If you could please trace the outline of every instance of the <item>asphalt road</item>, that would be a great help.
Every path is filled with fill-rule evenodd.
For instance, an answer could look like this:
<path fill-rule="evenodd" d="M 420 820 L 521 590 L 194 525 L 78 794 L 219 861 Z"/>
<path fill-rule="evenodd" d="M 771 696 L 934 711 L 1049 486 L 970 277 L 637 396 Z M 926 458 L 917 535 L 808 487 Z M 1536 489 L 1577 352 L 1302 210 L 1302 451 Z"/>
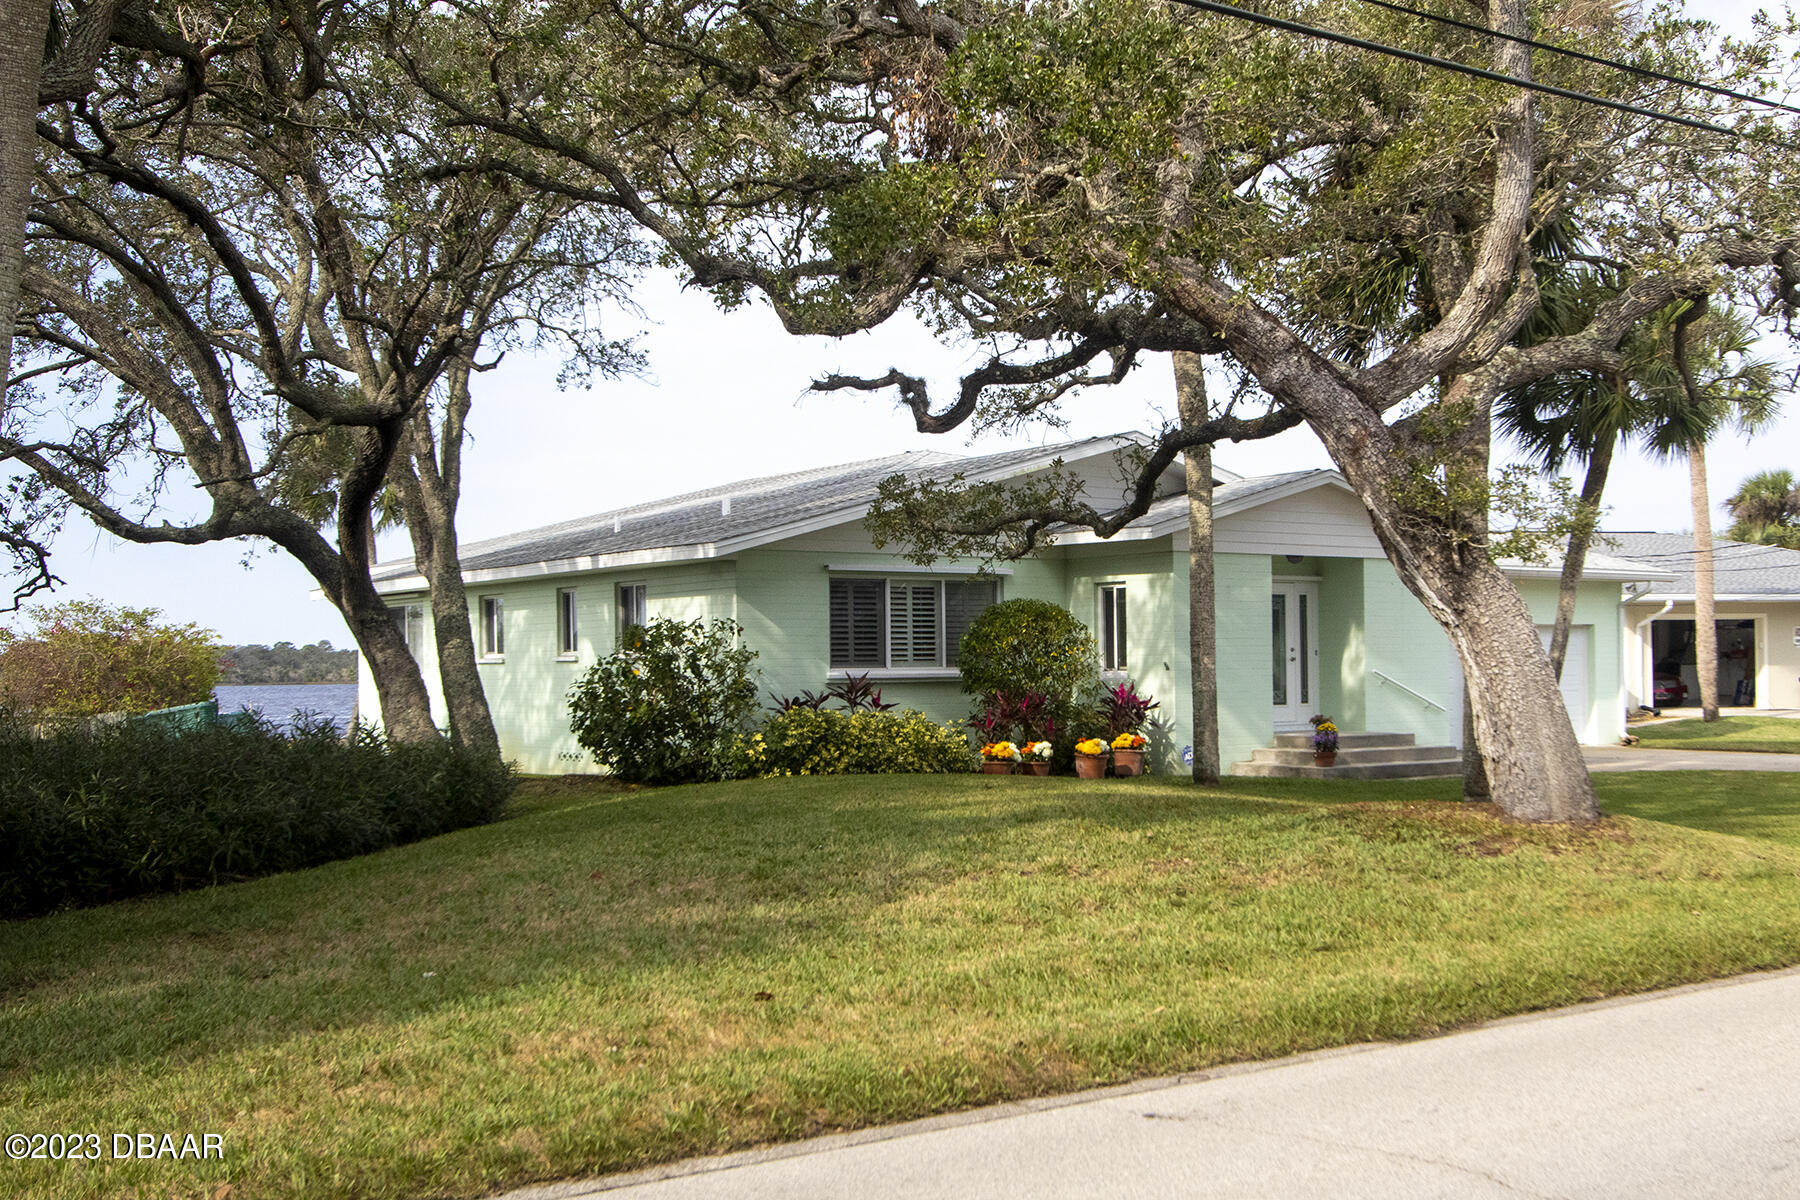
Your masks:
<path fill-rule="evenodd" d="M 1800 754 L 1723 751 L 1701 751 L 1621 747 L 1583 747 L 1583 757 L 1590 771 L 1673 771 L 1704 770 L 1788 772 L 1800 772 Z"/>
<path fill-rule="evenodd" d="M 1787 971 L 1513 1019 L 1428 1041 L 1348 1048 L 1193 1077 L 986 1110 L 622 1176 L 515 1192 L 511 1200 L 562 1200 L 601 1195 L 647 1200 L 802 1200 L 815 1197 L 1012 1198 L 1258 1197 L 1403 1200 L 1416 1197 L 1800 1198 L 1800 971 Z"/>

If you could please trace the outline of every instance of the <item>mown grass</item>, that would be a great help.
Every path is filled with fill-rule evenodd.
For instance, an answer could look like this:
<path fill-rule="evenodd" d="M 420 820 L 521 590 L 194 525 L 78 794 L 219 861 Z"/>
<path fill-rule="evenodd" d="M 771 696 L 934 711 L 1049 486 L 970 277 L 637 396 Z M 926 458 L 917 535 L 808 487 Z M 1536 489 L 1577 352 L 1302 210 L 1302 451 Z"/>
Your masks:
<path fill-rule="evenodd" d="M 1455 782 L 1374 784 L 1241 781 L 1212 792 L 1160 779 L 1103 782 L 982 777 L 787 779 L 635 793 L 547 781 L 526 784 L 511 820 L 303 873 L 0 926 L 0 1130 L 223 1132 L 225 1163 L 0 1163 L 9 1194 L 51 1197 L 213 1197 L 228 1182 L 230 1199 L 474 1196 L 535 1180 L 589 1174 L 1002 1100 L 1366 1039 L 1416 1036 L 1502 1014 L 1800 961 L 1800 775 L 1755 777 L 1754 792 L 1783 812 L 1752 839 L 1624 816 L 1583 831 L 1516 825 L 1454 802 Z M 1639 777 L 1602 778 L 1605 802 L 1636 811 L 1657 799 Z M 1736 784 L 1713 774 L 1673 789 L 1686 797 Z"/>
<path fill-rule="evenodd" d="M 1632 727 L 1645 747 L 1663 749 L 1709 750 L 1779 753 L 1800 753 L 1800 720 L 1776 717 L 1728 716 L 1710 724 L 1695 718 Z"/>

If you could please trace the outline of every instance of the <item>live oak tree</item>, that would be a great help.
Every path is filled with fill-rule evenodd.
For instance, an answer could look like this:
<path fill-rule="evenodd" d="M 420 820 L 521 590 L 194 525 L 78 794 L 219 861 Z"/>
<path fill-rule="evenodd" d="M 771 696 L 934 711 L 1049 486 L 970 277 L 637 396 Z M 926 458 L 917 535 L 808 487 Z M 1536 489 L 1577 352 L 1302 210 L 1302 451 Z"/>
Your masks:
<path fill-rule="evenodd" d="M 76 0 L 63 6 L 55 0 L 0 0 L 0 418 L 4 415 L 12 364 L 12 339 L 24 261 L 23 248 L 36 145 L 35 119 L 43 106 L 82 99 L 94 89 L 97 61 L 111 42 L 160 59 L 171 67 L 164 86 L 165 99 L 178 102 L 196 96 L 203 85 L 204 63 L 198 48 L 165 26 L 150 0 Z M 41 507 L 11 490 L 0 505 L 0 546 L 11 560 L 12 606 L 57 582 L 50 569 L 47 521 Z"/>
<path fill-rule="evenodd" d="M 141 542 L 189 544 L 232 538 L 265 538 L 299 560 L 342 613 L 379 689 L 384 726 L 399 741 L 436 738 L 422 675 L 369 576 L 371 511 L 423 412 L 481 366 L 484 341 L 516 345 L 541 328 L 584 324 L 599 235 L 574 202 L 483 177 L 427 174 L 447 154 L 478 151 L 478 137 L 449 128 L 406 87 L 359 10 L 245 3 L 190 8 L 186 29 L 206 47 L 205 95 L 171 100 L 157 70 L 119 47 L 101 54 L 91 95 L 49 108 L 38 122 L 39 160 L 23 278 L 21 370 L 0 429 L 0 456 L 23 468 L 33 504 L 74 506 L 110 534 Z M 296 502 L 297 477 L 323 480 L 308 503 Z M 466 713 L 474 742 L 492 741 Z"/>
<path fill-rule="evenodd" d="M 492 69 L 434 86 L 458 117 L 510 139 L 520 154 L 557 156 L 554 179 L 510 150 L 494 155 L 490 170 L 624 210 L 728 302 L 760 290 L 793 332 L 838 334 L 869 327 L 911 303 L 950 330 L 990 340 L 999 353 L 939 407 L 921 381 L 898 370 L 859 386 L 894 386 L 919 429 L 943 432 L 973 418 L 1026 418 L 1079 381 L 1120 376 L 1148 349 L 1224 353 L 1267 401 L 1158 438 L 1125 507 L 1086 514 L 1067 491 L 1016 497 L 1009 529 L 1025 540 L 1072 516 L 1103 532 L 1143 512 L 1155 477 L 1187 446 L 1306 422 L 1364 503 L 1397 574 L 1448 634 L 1467 679 L 1475 739 L 1496 803 L 1518 818 L 1584 821 L 1598 814 L 1592 788 L 1533 622 L 1486 541 L 1487 479 L 1476 469 L 1497 395 L 1563 372 L 1612 369 L 1631 329 L 1682 300 L 1756 312 L 1766 323 L 1800 304 L 1796 125 L 1726 96 L 1360 5 L 1267 6 L 1507 75 L 1730 128 L 1720 132 L 1252 27 L 1238 20 L 1130 0 L 921 8 L 902 0 L 846 7 L 745 3 L 724 10 L 571 4 L 518 11 L 474 4 L 460 7 Z M 1696 23 L 1599 7 L 1577 10 L 1494 0 L 1488 24 L 1732 88 L 1766 88 L 1780 63 L 1775 34 L 1721 47 Z M 1515 336 L 1539 303 L 1536 231 L 1572 222 L 1587 232 L 1592 260 L 1617 273 L 1623 288 L 1573 331 L 1524 347 Z M 703 123 L 720 134 L 644 158 L 614 153 L 615 118 L 592 119 L 600 100 L 644 122 Z M 633 76 L 588 32 L 607 23 L 635 39 Z"/>

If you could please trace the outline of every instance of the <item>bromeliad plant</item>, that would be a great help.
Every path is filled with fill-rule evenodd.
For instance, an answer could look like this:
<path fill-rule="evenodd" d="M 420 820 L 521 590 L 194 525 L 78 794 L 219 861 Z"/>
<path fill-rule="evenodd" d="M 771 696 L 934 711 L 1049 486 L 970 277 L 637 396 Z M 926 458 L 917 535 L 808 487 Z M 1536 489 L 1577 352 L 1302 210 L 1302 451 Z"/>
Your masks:
<path fill-rule="evenodd" d="M 1315 754 L 1337 753 L 1339 745 L 1339 730 L 1328 715 L 1320 714 L 1309 718 L 1314 730 L 1313 739 L 1313 750 Z"/>

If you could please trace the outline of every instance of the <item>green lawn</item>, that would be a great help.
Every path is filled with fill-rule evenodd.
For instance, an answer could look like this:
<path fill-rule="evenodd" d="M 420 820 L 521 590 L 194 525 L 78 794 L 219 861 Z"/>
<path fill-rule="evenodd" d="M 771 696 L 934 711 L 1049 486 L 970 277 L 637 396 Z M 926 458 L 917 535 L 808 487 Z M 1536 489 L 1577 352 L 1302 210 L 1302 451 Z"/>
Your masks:
<path fill-rule="evenodd" d="M 1784 753 L 1800 753 L 1800 720 L 1774 717 L 1728 716 L 1710 724 L 1696 718 L 1631 727 L 1645 747 L 1663 749 L 1708 750 Z"/>
<path fill-rule="evenodd" d="M 223 1163 L 0 1163 L 9 1196 L 211 1197 L 228 1181 L 231 1199 L 461 1196 L 1020 1097 L 1367 1039 L 1410 1037 L 1497 1015 L 1800 961 L 1800 776 L 1708 776 L 1601 777 L 1607 805 L 1657 818 L 1619 817 L 1587 832 L 1512 825 L 1454 803 L 1455 782 L 1373 784 L 1243 781 L 1214 792 L 1159 779 L 1094 782 L 1016 778 L 809 778 L 618 794 L 591 784 L 529 783 L 511 820 L 294 875 L 7 925 L 0 937 L 0 1129 L 224 1133 Z M 1733 788 L 1759 796 L 1766 819 L 1734 809 Z M 1663 806 L 1674 791 L 1693 812 Z"/>

